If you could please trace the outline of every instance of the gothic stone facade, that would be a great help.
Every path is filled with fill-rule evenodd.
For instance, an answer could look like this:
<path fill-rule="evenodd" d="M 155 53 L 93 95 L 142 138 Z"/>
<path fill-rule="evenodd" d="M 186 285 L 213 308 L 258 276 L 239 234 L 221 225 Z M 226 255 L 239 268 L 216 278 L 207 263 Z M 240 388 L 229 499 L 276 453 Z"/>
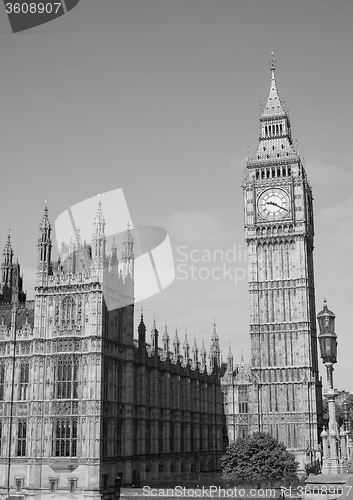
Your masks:
<path fill-rule="evenodd" d="M 252 423 L 250 427 L 251 433 L 258 430 L 271 433 L 296 453 L 302 471 L 306 462 L 318 455 L 318 435 L 321 425 L 322 399 L 318 368 L 313 259 L 313 241 L 314 233 L 312 192 L 304 166 L 293 144 L 289 117 L 279 98 L 275 77 L 275 60 L 271 59 L 271 86 L 267 103 L 261 115 L 259 144 L 255 155 L 247 160 L 243 187 L 244 197 L 245 230 L 248 249 L 248 275 L 250 302 L 251 370 L 253 380 L 251 404 Z"/>
<path fill-rule="evenodd" d="M 222 397 L 216 360 L 220 346 L 211 356 L 212 370 L 206 364 L 206 353 L 193 346 L 192 355 L 186 338 L 182 356 L 177 335 L 171 353 L 168 332 L 163 335 L 163 349 L 158 347 L 158 330 L 153 326 L 151 345 L 146 343 L 143 317 L 138 329 L 138 341 L 134 340 L 133 312 L 134 270 L 133 240 L 129 229 L 125 235 L 122 258 L 118 259 L 116 245 L 106 257 L 105 222 L 100 204 L 94 224 L 94 232 L 90 246 L 81 240 L 78 232 L 75 242 L 63 247 L 59 261 L 54 264 L 51 260 L 51 227 L 46 208 L 40 230 L 35 301 L 27 301 L 23 291 L 19 263 L 14 264 L 10 238 L 6 245 L 1 269 L 0 312 L 0 493 L 21 494 L 27 499 L 49 499 L 70 498 L 111 499 L 115 497 L 117 475 L 121 478 L 120 484 L 145 483 L 216 469 L 223 446 Z M 116 307 L 106 307 L 110 297 L 103 293 L 108 287 L 111 291 L 110 298 Z"/>

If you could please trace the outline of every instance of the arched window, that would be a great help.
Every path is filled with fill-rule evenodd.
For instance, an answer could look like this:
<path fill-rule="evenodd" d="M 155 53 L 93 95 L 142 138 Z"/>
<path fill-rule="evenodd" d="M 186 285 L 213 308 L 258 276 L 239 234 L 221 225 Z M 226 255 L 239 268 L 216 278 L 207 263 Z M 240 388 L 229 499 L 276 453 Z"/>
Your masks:
<path fill-rule="evenodd" d="M 5 367 L 4 363 L 1 363 L 0 368 L 0 400 L 2 400 L 4 399 L 5 381 Z"/>
<path fill-rule="evenodd" d="M 59 326 L 64 329 L 71 330 L 75 327 L 76 321 L 76 306 L 75 301 L 72 296 L 67 296 L 61 301 L 60 311 L 58 310 L 58 306 L 56 306 L 56 317 L 59 316 L 58 320 L 59 322 Z"/>
<path fill-rule="evenodd" d="M 73 457 L 77 456 L 77 418 L 64 418 L 62 419 L 55 419 L 53 427 L 53 450 L 52 452 L 54 456 L 67 457 Z"/>
<path fill-rule="evenodd" d="M 28 398 L 28 394 L 29 372 L 29 362 L 27 361 L 22 361 L 20 365 L 20 375 L 19 388 L 18 399 L 21 400 L 27 400 Z"/>
<path fill-rule="evenodd" d="M 24 420 L 20 420 L 18 423 L 17 444 L 17 456 L 26 456 L 26 451 L 27 431 L 27 422 Z"/>
<path fill-rule="evenodd" d="M 55 399 L 78 399 L 79 372 L 79 368 L 77 360 L 71 357 L 67 356 L 63 356 L 58 359 L 55 374 Z"/>

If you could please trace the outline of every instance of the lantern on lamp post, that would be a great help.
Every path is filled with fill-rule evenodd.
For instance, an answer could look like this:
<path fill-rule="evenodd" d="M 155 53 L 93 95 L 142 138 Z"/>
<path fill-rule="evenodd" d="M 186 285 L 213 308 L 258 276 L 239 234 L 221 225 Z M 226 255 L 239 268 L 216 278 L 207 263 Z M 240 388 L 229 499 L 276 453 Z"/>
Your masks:
<path fill-rule="evenodd" d="M 328 429 L 328 433 L 324 432 L 321 435 L 324 447 L 325 445 L 324 439 L 329 439 L 330 447 L 329 454 L 323 459 L 322 472 L 328 474 L 337 474 L 339 471 L 338 446 L 338 432 L 336 420 L 335 405 L 335 399 L 338 393 L 334 391 L 333 378 L 333 366 L 337 361 L 337 336 L 335 333 L 335 316 L 333 312 L 328 309 L 326 300 L 325 298 L 323 309 L 317 316 L 320 332 L 318 337 L 320 349 L 321 357 L 326 368 L 328 387 L 324 395 L 328 402 L 329 418 Z"/>

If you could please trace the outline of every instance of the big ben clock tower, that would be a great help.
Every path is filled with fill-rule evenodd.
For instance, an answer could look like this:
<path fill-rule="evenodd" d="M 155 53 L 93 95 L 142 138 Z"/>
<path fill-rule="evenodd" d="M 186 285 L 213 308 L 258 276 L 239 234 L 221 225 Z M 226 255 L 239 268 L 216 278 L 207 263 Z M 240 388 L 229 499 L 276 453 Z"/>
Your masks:
<path fill-rule="evenodd" d="M 321 422 L 322 405 L 318 366 L 313 264 L 313 246 L 314 228 L 313 224 L 312 191 L 302 162 L 293 144 L 289 117 L 280 100 L 275 79 L 275 59 L 271 58 L 271 85 L 267 103 L 260 117 L 260 131 L 259 144 L 255 155 L 247 160 L 245 172 L 244 191 L 245 230 L 248 249 L 248 274 L 250 302 L 251 367 L 253 382 L 252 415 L 252 432 L 258 431 L 267 432 L 277 438 L 296 454 L 300 470 L 304 469 L 306 463 L 316 460 L 318 451 L 318 433 Z"/>

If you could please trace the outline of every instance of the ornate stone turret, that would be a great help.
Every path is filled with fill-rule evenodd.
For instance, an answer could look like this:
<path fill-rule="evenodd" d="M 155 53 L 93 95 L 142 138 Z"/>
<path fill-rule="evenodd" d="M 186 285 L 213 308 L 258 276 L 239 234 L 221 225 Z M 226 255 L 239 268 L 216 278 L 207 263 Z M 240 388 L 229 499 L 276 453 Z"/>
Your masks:
<path fill-rule="evenodd" d="M 163 347 L 163 351 L 168 354 L 169 350 L 169 344 L 170 338 L 168 333 L 167 324 L 165 324 L 165 327 L 162 339 Z"/>
<path fill-rule="evenodd" d="M 24 303 L 26 300 L 26 294 L 24 293 L 22 288 L 23 284 L 23 279 L 21 275 L 19 262 L 13 263 L 13 251 L 11 243 L 11 238 L 9 233 L 3 253 L 4 260 L 1 266 L 0 300 L 0 303 L 17 303 L 19 302 Z"/>
<path fill-rule="evenodd" d="M 206 370 L 207 366 L 207 354 L 204 342 L 204 339 L 202 342 L 201 352 L 200 350 L 201 365 L 201 369 L 203 370 Z"/>
<path fill-rule="evenodd" d="M 127 227 L 124 238 L 123 247 L 122 259 L 123 263 L 123 273 L 125 278 L 129 278 L 133 279 L 134 275 L 134 253 L 133 249 L 134 245 L 132 236 L 129 223 Z"/>
<path fill-rule="evenodd" d="M 48 275 L 52 273 L 51 264 L 51 252 L 52 248 L 51 231 L 51 226 L 48 215 L 48 207 L 45 205 L 43 218 L 39 228 L 40 232 L 37 245 L 37 285 L 44 284 Z"/>
<path fill-rule="evenodd" d="M 154 317 L 153 326 L 151 332 L 151 350 L 152 354 L 158 354 L 158 331 L 156 327 L 156 321 Z"/>
<path fill-rule="evenodd" d="M 216 366 L 219 367 L 221 366 L 220 352 L 219 337 L 216 330 L 216 324 L 214 321 L 214 326 L 213 333 L 211 339 L 211 343 L 209 356 L 210 362 L 210 367 L 211 369 Z"/>
<path fill-rule="evenodd" d="M 140 325 L 139 323 L 138 330 L 138 334 L 139 346 L 145 345 L 146 341 L 146 327 L 144 323 L 143 313 L 141 309 Z"/>
<path fill-rule="evenodd" d="M 1 285 L 2 287 L 6 286 L 10 287 L 12 282 L 12 266 L 13 252 L 11 244 L 11 237 L 9 233 L 8 236 L 6 244 L 3 253 L 4 260 L 2 264 L 1 265 L 1 275 L 2 273 Z"/>
<path fill-rule="evenodd" d="M 92 256 L 93 266 L 97 269 L 103 269 L 105 262 L 105 250 L 106 244 L 105 225 L 105 221 L 102 210 L 102 205 L 99 199 L 97 213 L 94 222 L 95 227 L 95 231 L 92 236 Z"/>
<path fill-rule="evenodd" d="M 227 370 L 229 373 L 233 373 L 234 368 L 234 358 L 232 354 L 231 347 L 230 343 L 227 357 Z"/>
<path fill-rule="evenodd" d="M 111 267 L 119 265 L 118 264 L 118 257 L 117 246 L 116 241 L 114 236 L 111 248 L 110 261 L 110 265 Z"/>
<path fill-rule="evenodd" d="M 198 366 L 197 365 L 199 361 L 198 357 L 199 351 L 196 340 L 196 335 L 194 338 L 194 341 L 192 349 L 192 357 L 194 366 Z"/>
<path fill-rule="evenodd" d="M 173 341 L 174 355 L 175 359 L 179 359 L 178 358 L 180 354 L 180 341 L 178 336 L 178 332 L 176 328 L 175 333 L 174 339 Z"/>
<path fill-rule="evenodd" d="M 188 340 L 187 333 L 185 333 L 185 337 L 183 345 L 184 357 L 184 361 L 187 363 L 189 359 L 190 346 Z"/>

